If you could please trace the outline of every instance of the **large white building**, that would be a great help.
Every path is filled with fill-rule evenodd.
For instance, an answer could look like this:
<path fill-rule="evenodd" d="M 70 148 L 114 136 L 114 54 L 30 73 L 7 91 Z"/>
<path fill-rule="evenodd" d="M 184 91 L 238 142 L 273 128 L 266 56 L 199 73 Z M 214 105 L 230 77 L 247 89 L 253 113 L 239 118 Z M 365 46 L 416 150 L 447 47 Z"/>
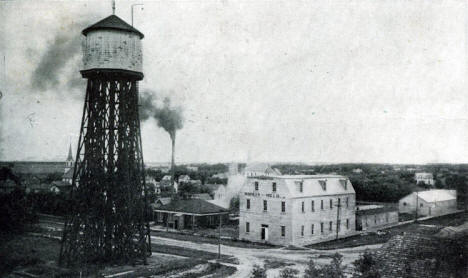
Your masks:
<path fill-rule="evenodd" d="M 348 178 L 337 175 L 284 175 L 277 176 L 248 177 L 240 192 L 239 238 L 255 242 L 261 242 L 279 245 L 290 245 L 301 246 L 334 239 L 338 236 L 343 237 L 355 233 L 355 192 L 351 183 Z"/>
<path fill-rule="evenodd" d="M 420 182 L 424 183 L 428 185 L 434 185 L 435 183 L 432 173 L 420 172 L 419 173 L 415 173 L 415 177 L 416 183 L 420 183 Z"/>
<path fill-rule="evenodd" d="M 411 214 L 416 213 L 417 208 L 417 214 L 421 216 L 434 216 L 446 214 L 457 210 L 457 195 L 456 190 L 447 190 L 439 189 L 437 190 L 431 190 L 416 192 L 414 192 L 406 196 L 399 200 L 399 213 L 409 213 Z"/>

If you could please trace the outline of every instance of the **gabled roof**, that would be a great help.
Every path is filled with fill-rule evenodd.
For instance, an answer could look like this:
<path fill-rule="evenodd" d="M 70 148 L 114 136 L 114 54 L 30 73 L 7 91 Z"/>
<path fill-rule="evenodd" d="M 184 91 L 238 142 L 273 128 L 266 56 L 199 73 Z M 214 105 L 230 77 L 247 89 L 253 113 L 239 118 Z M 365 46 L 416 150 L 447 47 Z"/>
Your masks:
<path fill-rule="evenodd" d="M 189 199 L 187 200 L 174 200 L 169 203 L 158 208 L 155 210 L 160 211 L 179 212 L 183 213 L 201 215 L 208 214 L 206 215 L 213 214 L 221 214 L 228 213 L 228 211 L 221 207 L 201 199 Z"/>
<path fill-rule="evenodd" d="M 446 190 L 440 189 L 438 190 L 434 190 L 422 191 L 417 193 L 418 197 L 419 198 L 427 202 L 434 202 L 451 200 L 455 200 L 456 197 L 450 190 Z"/>
<path fill-rule="evenodd" d="M 171 202 L 171 198 L 169 197 L 161 197 L 163 198 L 158 198 L 156 201 L 156 203 L 160 202 L 162 205 L 166 205 L 170 203 Z"/>
<path fill-rule="evenodd" d="M 86 36 L 90 31 L 96 30 L 109 29 L 125 31 L 135 33 L 139 35 L 141 40 L 145 36 L 139 31 L 121 19 L 115 15 L 111 15 L 94 24 L 86 28 L 82 31 L 82 34 Z"/>

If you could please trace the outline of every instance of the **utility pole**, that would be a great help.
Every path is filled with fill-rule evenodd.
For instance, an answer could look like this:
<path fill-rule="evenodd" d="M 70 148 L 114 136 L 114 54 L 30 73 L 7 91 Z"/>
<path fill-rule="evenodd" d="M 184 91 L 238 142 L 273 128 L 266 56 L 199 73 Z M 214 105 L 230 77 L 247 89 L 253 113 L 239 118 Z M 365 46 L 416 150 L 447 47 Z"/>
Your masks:
<path fill-rule="evenodd" d="M 221 226 L 222 220 L 221 216 L 223 215 L 219 214 L 219 219 L 218 236 L 218 260 L 220 260 L 221 252 Z"/>
<path fill-rule="evenodd" d="M 136 6 L 142 6 L 145 4 L 138 3 L 136 4 L 132 4 L 131 7 L 131 24 L 133 27 L 134 23 L 134 15 L 133 10 L 134 12 L 133 8 Z"/>
<path fill-rule="evenodd" d="M 339 217 L 341 205 L 341 200 L 342 199 L 338 198 L 337 209 L 337 213 L 336 230 L 336 239 L 340 238 L 339 237 L 339 227 L 340 229 Z"/>
<path fill-rule="evenodd" d="M 418 205 L 419 207 L 418 200 L 418 191 L 416 191 L 416 202 L 415 217 L 415 221 L 414 221 L 415 223 L 418 222 Z"/>

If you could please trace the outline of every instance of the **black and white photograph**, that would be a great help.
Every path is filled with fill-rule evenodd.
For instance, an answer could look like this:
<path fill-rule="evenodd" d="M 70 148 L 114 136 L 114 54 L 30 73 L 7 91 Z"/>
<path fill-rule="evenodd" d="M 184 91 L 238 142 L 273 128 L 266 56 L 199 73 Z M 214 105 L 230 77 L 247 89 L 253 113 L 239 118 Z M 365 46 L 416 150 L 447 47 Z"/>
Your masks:
<path fill-rule="evenodd" d="M 0 0 L 0 277 L 11 278 L 225 278 L 468 278 L 468 0 L 89 0 Z"/>

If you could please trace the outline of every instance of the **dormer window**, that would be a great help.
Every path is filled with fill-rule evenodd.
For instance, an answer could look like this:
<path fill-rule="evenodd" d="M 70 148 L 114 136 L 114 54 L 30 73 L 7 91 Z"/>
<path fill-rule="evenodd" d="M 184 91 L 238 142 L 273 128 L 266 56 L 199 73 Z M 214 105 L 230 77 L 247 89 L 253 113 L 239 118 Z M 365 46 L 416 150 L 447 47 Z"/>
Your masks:
<path fill-rule="evenodd" d="M 327 182 L 326 180 L 319 180 L 319 184 L 321 185 L 322 189 L 322 190 L 326 191 L 327 187 L 326 181 Z"/>
<path fill-rule="evenodd" d="M 340 181 L 341 186 L 342 185 L 345 190 L 347 190 L 347 180 L 343 179 L 341 180 Z"/>
<path fill-rule="evenodd" d="M 296 182 L 296 187 L 298 192 L 302 193 L 303 191 L 303 181 L 296 181 L 295 184 Z"/>

